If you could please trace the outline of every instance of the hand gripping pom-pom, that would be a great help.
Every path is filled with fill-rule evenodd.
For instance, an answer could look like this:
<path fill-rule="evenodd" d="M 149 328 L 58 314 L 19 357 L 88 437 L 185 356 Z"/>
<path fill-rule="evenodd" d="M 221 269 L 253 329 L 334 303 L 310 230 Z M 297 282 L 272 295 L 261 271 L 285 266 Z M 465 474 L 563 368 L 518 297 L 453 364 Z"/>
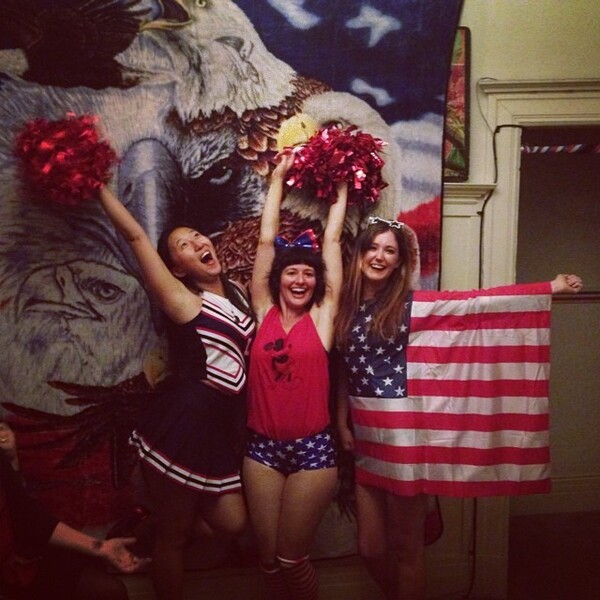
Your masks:
<path fill-rule="evenodd" d="M 384 162 L 380 155 L 385 142 L 353 127 L 343 128 L 331 126 L 320 130 L 304 144 L 293 149 L 294 157 L 292 166 L 288 172 L 287 184 L 292 187 L 310 189 L 318 199 L 331 203 L 335 201 L 337 194 L 337 184 L 344 181 L 348 183 L 348 203 L 367 206 L 378 201 L 381 190 L 388 185 L 382 178 L 382 169 Z"/>
<path fill-rule="evenodd" d="M 100 140 L 95 126 L 97 118 L 89 115 L 77 116 L 69 113 L 65 119 L 54 121 L 39 118 L 25 124 L 15 141 L 15 155 L 23 161 L 21 165 L 24 182 L 36 196 L 40 196 L 60 205 L 75 206 L 95 195 L 98 189 L 111 179 L 111 168 L 116 162 L 116 154 L 107 142 Z"/>

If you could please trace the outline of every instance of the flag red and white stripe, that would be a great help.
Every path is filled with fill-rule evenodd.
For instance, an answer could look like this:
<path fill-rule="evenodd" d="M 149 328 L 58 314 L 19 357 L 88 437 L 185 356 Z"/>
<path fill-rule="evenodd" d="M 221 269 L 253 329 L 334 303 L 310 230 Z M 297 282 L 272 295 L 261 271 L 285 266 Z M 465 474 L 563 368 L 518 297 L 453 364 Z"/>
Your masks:
<path fill-rule="evenodd" d="M 412 300 L 406 371 L 406 398 L 370 398 L 352 397 L 352 413 L 357 440 L 358 481 L 401 494 L 426 493 L 453 496 L 477 496 L 510 495 L 546 492 L 550 490 L 548 401 L 551 287 L 549 283 L 510 286 L 467 292 L 444 292 L 416 291 Z"/>

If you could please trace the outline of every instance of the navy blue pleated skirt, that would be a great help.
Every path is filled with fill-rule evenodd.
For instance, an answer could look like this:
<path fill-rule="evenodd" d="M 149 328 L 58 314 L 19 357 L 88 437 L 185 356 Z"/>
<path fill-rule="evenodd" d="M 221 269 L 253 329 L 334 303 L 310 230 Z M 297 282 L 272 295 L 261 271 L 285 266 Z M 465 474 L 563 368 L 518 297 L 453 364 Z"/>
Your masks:
<path fill-rule="evenodd" d="M 190 378 L 177 381 L 149 406 L 130 438 L 130 443 L 137 447 L 139 457 L 157 470 L 182 485 L 191 487 L 199 491 L 220 494 L 236 491 L 241 488 L 240 471 L 245 443 L 245 398 L 243 394 L 232 396 L 226 395 L 211 387 Z"/>

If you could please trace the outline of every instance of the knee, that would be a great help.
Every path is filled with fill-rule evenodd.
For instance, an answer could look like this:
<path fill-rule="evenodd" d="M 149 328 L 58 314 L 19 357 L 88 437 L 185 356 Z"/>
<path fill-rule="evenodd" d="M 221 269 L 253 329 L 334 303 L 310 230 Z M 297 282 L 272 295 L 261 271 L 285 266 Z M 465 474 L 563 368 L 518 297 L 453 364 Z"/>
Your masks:
<path fill-rule="evenodd" d="M 223 523 L 221 533 L 229 537 L 239 537 L 245 530 L 248 524 L 248 519 L 246 511 L 237 511 L 236 513 L 232 514 L 230 518 Z"/>
<path fill-rule="evenodd" d="M 369 537 L 370 538 L 359 538 L 358 543 L 358 552 L 362 559 L 367 561 L 380 559 L 386 556 L 388 550 L 386 546 L 385 540 L 380 540 Z"/>

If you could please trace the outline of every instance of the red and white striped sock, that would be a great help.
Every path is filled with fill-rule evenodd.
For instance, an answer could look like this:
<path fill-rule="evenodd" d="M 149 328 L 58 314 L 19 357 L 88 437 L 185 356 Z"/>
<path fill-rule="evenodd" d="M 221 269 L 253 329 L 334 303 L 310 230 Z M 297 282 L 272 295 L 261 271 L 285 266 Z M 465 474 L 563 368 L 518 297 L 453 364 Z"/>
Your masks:
<path fill-rule="evenodd" d="M 318 577 L 308 555 L 302 558 L 294 560 L 278 557 L 283 569 L 288 585 L 288 587 L 291 591 L 293 600 L 318 600 Z"/>
<path fill-rule="evenodd" d="M 291 596 L 288 587 L 284 571 L 279 563 L 273 565 L 267 566 L 261 563 L 260 567 L 265 579 L 271 600 L 291 600 Z"/>

